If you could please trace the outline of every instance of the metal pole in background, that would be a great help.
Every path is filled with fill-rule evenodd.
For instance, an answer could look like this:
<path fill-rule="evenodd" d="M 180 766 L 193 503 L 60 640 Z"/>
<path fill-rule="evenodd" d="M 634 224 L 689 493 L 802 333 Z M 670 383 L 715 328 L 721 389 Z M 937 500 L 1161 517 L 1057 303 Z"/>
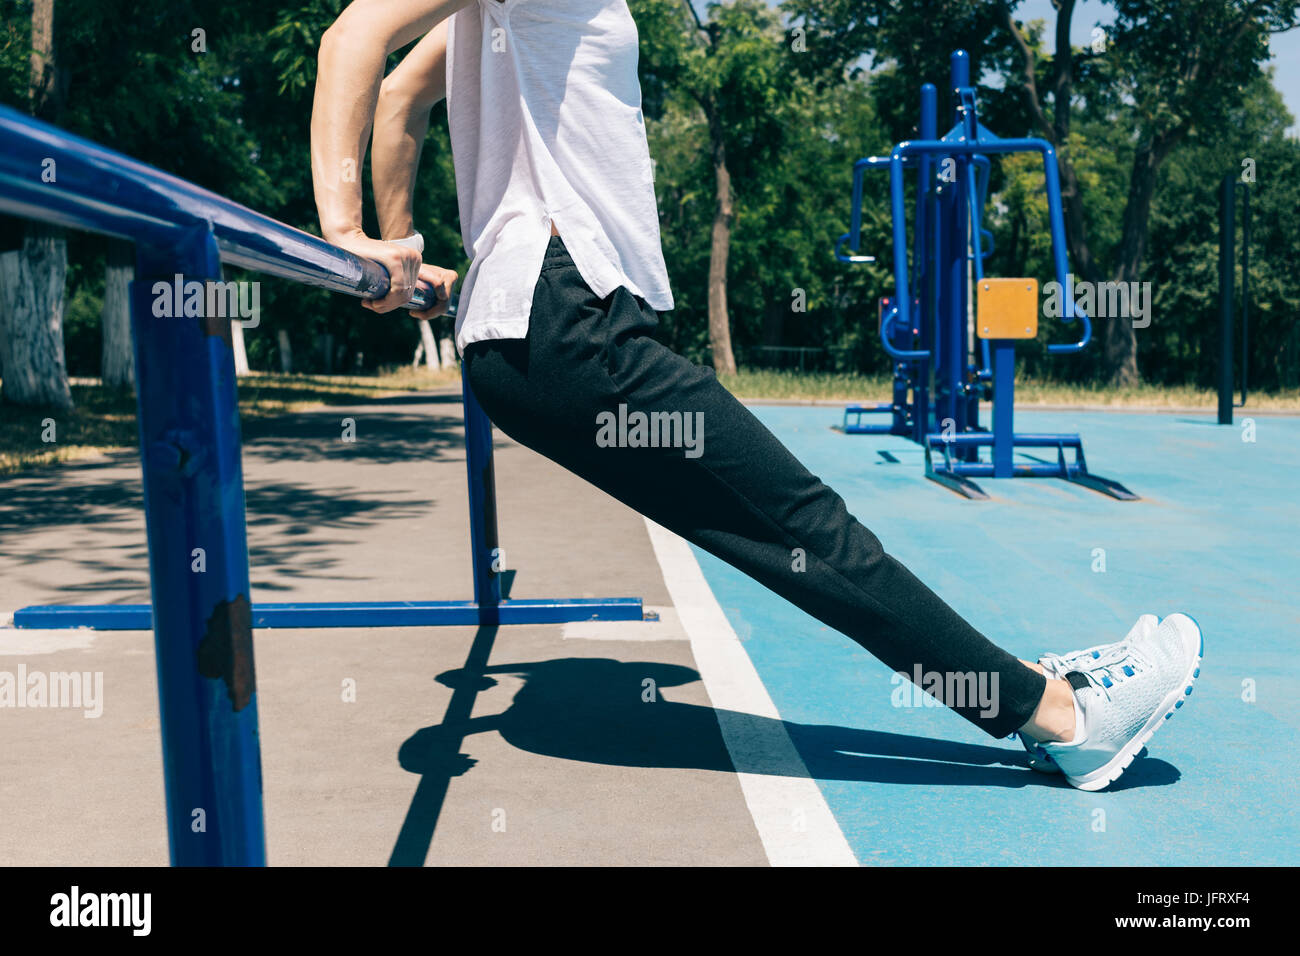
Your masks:
<path fill-rule="evenodd" d="M 1242 208 L 1241 212 L 1242 228 L 1241 287 L 1242 315 L 1240 370 L 1241 384 L 1241 406 L 1246 405 L 1248 388 L 1249 340 L 1248 336 L 1250 301 L 1250 260 L 1251 238 L 1251 189 L 1249 184 L 1243 183 L 1241 187 L 1242 191 Z"/>
<path fill-rule="evenodd" d="M 930 413 L 930 400 L 934 387 L 933 371 L 936 363 L 935 338 L 937 326 L 937 284 L 939 280 L 938 257 L 930 255 L 936 244 L 938 203 L 935 190 L 933 160 L 927 153 L 920 157 L 915 226 L 917 247 L 915 271 L 917 276 L 916 297 L 919 306 L 913 324 L 920 332 L 920 344 L 910 344 L 915 340 L 909 336 L 909 347 L 930 352 L 930 357 L 911 364 L 915 379 L 912 386 L 914 417 L 911 439 L 922 444 L 931 430 Z M 934 84 L 924 83 L 920 92 L 920 139 L 937 140 L 937 89 Z M 906 389 L 904 385 L 901 398 L 906 403 Z"/>
<path fill-rule="evenodd" d="M 244 496 L 230 318 L 193 315 L 207 310 L 206 282 L 222 278 L 217 242 L 209 223 L 200 222 L 163 241 L 137 243 L 137 279 L 131 284 L 131 318 L 137 385 L 138 409 L 170 856 L 173 865 L 261 866 L 265 864 L 263 809 Z M 204 305 L 193 311 L 184 283 L 202 283 Z"/>
<path fill-rule="evenodd" d="M 1233 424 L 1233 320 L 1234 306 L 1233 302 L 1235 262 L 1234 206 L 1236 173 L 1228 173 L 1222 180 L 1220 192 L 1219 231 L 1219 333 L 1218 424 Z"/>

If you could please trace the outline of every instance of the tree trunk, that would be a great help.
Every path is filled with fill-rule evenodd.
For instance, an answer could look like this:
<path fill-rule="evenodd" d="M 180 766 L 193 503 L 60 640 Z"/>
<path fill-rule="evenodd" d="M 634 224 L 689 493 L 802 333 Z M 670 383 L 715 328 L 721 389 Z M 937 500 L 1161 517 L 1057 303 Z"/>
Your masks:
<path fill-rule="evenodd" d="M 5 401 L 26 405 L 50 405 L 67 410 L 73 406 L 65 363 L 62 325 L 67 264 L 66 242 L 62 228 L 30 221 L 26 227 L 20 250 L 0 254 L 0 374 L 3 378 L 2 394 Z M 32 8 L 28 98 L 33 115 L 57 122 L 59 101 L 53 34 L 54 26 L 54 0 L 35 0 Z"/>
<path fill-rule="evenodd" d="M 727 298 L 727 273 L 731 227 L 734 217 L 730 176 L 727 166 L 721 126 L 714 113 L 710 111 L 709 123 L 717 190 L 715 214 L 712 230 L 708 288 L 708 318 L 713 367 L 718 374 L 736 374 L 736 365 L 732 348 Z"/>
<path fill-rule="evenodd" d="M 104 298 L 101 316 L 102 339 L 101 358 L 101 375 L 105 387 L 130 387 L 134 385 L 133 355 L 130 328 L 129 284 L 134 275 L 134 243 L 110 238 L 106 253 Z"/>
<path fill-rule="evenodd" d="M 1118 282 L 1125 283 L 1138 281 L 1144 261 L 1149 231 L 1149 219 L 1159 166 L 1182 136 L 1183 128 L 1179 127 L 1171 133 L 1140 143 L 1134 157 L 1129 189 L 1122 220 L 1122 233 L 1118 257 Z M 1132 316 L 1108 317 L 1103 339 L 1106 363 L 1111 385 L 1118 387 L 1135 386 L 1140 380 L 1136 358 L 1136 337 Z"/>
<path fill-rule="evenodd" d="M 237 376 L 245 376 L 249 374 L 249 368 L 243 332 L 245 330 L 240 319 L 233 319 L 231 323 L 231 340 L 234 360 L 235 372 Z"/>
<path fill-rule="evenodd" d="M 60 228 L 30 222 L 20 251 L 0 253 L 0 375 L 3 379 L 3 400 L 16 404 L 70 409 L 73 403 L 65 365 L 62 331 L 64 288 L 67 264 L 66 242 Z"/>
<path fill-rule="evenodd" d="M 438 370 L 441 366 L 441 358 L 436 338 L 430 322 L 426 320 L 420 320 L 418 324 L 421 341 L 416 353 L 415 365 L 418 367 L 422 359 L 427 368 Z"/>
<path fill-rule="evenodd" d="M 57 108 L 56 62 L 53 41 L 55 0 L 34 0 L 32 9 L 31 32 L 31 52 L 29 62 L 29 84 L 28 99 L 34 116 L 46 116 L 51 108 Z"/>
<path fill-rule="evenodd" d="M 284 374 L 291 374 L 293 370 L 292 351 L 291 342 L 287 330 L 280 328 L 277 333 L 277 339 L 281 372 Z"/>

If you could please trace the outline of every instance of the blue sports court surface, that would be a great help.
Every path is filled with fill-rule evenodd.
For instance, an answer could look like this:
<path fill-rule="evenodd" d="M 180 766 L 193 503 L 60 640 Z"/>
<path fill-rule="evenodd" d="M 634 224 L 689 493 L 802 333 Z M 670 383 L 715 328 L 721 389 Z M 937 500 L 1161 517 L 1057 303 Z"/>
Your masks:
<path fill-rule="evenodd" d="M 845 435 L 832 429 L 843 416 L 837 407 L 757 406 L 754 411 L 904 563 L 996 642 L 1024 658 L 1118 640 L 1141 613 L 1189 612 L 1202 627 L 1206 653 L 1195 691 L 1118 783 L 1101 794 L 1071 790 L 1061 779 L 1030 771 L 1018 741 L 993 741 L 940 706 L 922 706 L 867 652 L 704 551 L 694 549 L 708 582 L 755 666 L 859 862 L 889 864 L 1295 865 L 1300 835 L 1294 812 L 1300 719 L 1296 662 L 1300 511 L 1295 492 L 1300 462 L 1300 418 L 1263 416 L 1216 427 L 1211 413 L 1165 414 L 1021 411 L 1015 419 L 1019 431 L 1082 433 L 1091 470 L 1129 486 L 1143 500 L 1127 503 L 1054 479 L 979 480 L 991 501 L 968 501 L 924 478 L 922 449 L 901 437 Z"/>

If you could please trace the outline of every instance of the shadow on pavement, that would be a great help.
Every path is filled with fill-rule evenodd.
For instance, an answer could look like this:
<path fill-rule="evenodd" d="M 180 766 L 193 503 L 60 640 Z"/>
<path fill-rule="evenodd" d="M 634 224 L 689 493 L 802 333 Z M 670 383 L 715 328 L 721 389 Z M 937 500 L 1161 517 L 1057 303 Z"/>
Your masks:
<path fill-rule="evenodd" d="M 1030 771 L 1025 752 L 1017 745 L 989 746 L 880 731 L 824 725 L 808 725 L 666 700 L 658 691 L 700 679 L 695 669 L 678 665 L 593 658 L 568 658 L 484 667 L 474 662 L 486 660 L 495 631 L 480 630 L 466 667 L 441 674 L 437 680 L 455 691 L 444 722 L 418 730 L 399 747 L 399 765 L 422 778 L 391 860 L 394 865 L 423 865 L 451 777 L 469 772 L 476 762 L 461 747 L 472 734 L 494 731 L 513 746 L 530 753 L 562 759 L 638 768 L 684 768 L 736 772 L 720 731 L 720 720 L 740 735 L 770 733 L 779 722 L 791 738 L 812 778 L 905 785 L 1001 787 L 1068 786 L 1060 777 Z M 519 676 L 526 681 L 507 710 L 498 715 L 470 718 L 476 693 L 496 685 L 493 673 Z M 1111 791 L 1173 784 L 1180 773 L 1165 761 L 1150 758 L 1137 760 Z M 802 767 L 784 764 L 775 753 L 769 765 L 746 766 L 746 772 L 783 776 L 804 774 Z"/>

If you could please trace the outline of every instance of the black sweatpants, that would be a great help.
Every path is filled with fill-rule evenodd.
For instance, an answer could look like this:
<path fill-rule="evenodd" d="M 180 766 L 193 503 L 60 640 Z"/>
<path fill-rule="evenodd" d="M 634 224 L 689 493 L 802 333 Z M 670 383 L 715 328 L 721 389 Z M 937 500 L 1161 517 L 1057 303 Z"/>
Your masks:
<path fill-rule="evenodd" d="M 883 549 L 877 537 L 848 513 L 843 499 L 808 471 L 716 378 L 712 370 L 694 364 L 652 339 L 657 313 L 623 286 L 601 299 L 586 284 L 558 236 L 552 236 L 535 289 L 527 338 L 479 341 L 465 348 L 464 370 L 474 394 L 496 426 L 513 439 L 550 458 L 666 528 L 737 567 L 810 614 L 847 635 L 899 673 L 941 676 L 942 684 L 922 686 L 993 737 L 1005 737 L 1028 721 L 1045 690 L 1045 679 L 983 636 Z M 962 688 L 962 675 L 997 691 L 994 705 L 987 709 Z M 638 411 L 654 423 L 655 448 L 646 429 L 637 432 Z M 702 423 L 701 435 L 685 429 Z"/>

